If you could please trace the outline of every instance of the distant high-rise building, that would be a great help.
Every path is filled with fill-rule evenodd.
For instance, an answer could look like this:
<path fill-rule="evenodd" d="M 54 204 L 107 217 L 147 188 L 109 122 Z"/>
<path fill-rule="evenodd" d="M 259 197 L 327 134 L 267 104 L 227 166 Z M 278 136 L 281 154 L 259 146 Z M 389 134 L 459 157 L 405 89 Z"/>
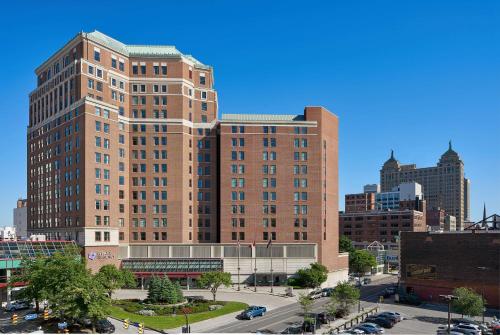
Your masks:
<path fill-rule="evenodd" d="M 13 209 L 13 227 L 15 228 L 16 234 L 18 238 L 27 238 L 27 199 L 18 199 L 17 203 L 16 208 Z"/>
<path fill-rule="evenodd" d="M 363 190 L 364 193 L 379 193 L 380 191 L 380 185 L 378 184 L 366 184 L 368 185 L 364 185 Z"/>
<path fill-rule="evenodd" d="M 466 220 L 469 213 L 469 201 L 470 197 L 469 190 L 469 180 L 464 177 L 464 165 L 458 154 L 453 149 L 450 141 L 448 149 L 442 156 L 435 167 L 417 168 L 415 164 L 401 165 L 394 157 L 393 151 L 391 156 L 384 164 L 380 172 L 380 180 L 382 192 L 390 191 L 396 186 L 402 183 L 409 182 L 417 182 L 422 185 L 422 191 L 428 208 L 442 208 L 448 214 L 456 217 L 456 222 L 457 230 L 463 230 L 463 224 Z"/>

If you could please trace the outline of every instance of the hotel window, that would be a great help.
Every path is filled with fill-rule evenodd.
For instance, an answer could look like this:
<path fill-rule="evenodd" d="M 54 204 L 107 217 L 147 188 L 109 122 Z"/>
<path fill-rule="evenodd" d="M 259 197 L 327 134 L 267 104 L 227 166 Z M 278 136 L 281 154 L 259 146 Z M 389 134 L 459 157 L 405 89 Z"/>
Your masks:
<path fill-rule="evenodd" d="M 153 65 L 154 73 L 155 75 L 159 75 L 160 73 L 159 65 L 158 64 L 154 64 L 156 65 Z"/>
<path fill-rule="evenodd" d="M 207 92 L 205 91 L 201 91 L 201 99 L 206 100 L 207 98 Z"/>
<path fill-rule="evenodd" d="M 231 133 L 237 133 L 237 126 L 231 126 Z"/>
<path fill-rule="evenodd" d="M 269 240 L 269 233 L 267 232 L 263 232 L 263 240 Z"/>
<path fill-rule="evenodd" d="M 167 65 L 162 64 L 161 67 L 162 75 L 167 75 Z"/>
<path fill-rule="evenodd" d="M 294 240 L 300 240 L 300 233 L 298 232 L 294 232 Z"/>
<path fill-rule="evenodd" d="M 301 152 L 301 160 L 303 161 L 307 161 L 308 158 L 307 153 L 308 152 Z"/>
<path fill-rule="evenodd" d="M 205 85 L 206 83 L 206 78 L 204 73 L 200 73 L 200 85 Z"/>
<path fill-rule="evenodd" d="M 112 56 L 111 63 L 111 67 L 116 69 L 117 67 L 117 61 L 116 57 Z"/>
<path fill-rule="evenodd" d="M 207 102 L 201 102 L 201 110 L 203 111 L 207 111 L 208 107 Z"/>
<path fill-rule="evenodd" d="M 95 216 L 95 225 L 100 226 L 101 224 L 101 216 Z"/>
<path fill-rule="evenodd" d="M 276 165 L 270 165 L 270 174 L 272 175 L 276 174 Z"/>
<path fill-rule="evenodd" d="M 263 126 L 263 131 L 264 133 L 268 133 L 269 131 L 269 127 L 267 126 Z"/>
<path fill-rule="evenodd" d="M 94 48 L 94 60 L 99 62 L 100 60 L 100 49 Z"/>
<path fill-rule="evenodd" d="M 277 153 L 275 152 L 270 152 L 270 160 L 276 160 L 277 158 Z"/>
<path fill-rule="evenodd" d="M 307 232 L 302 232 L 302 240 L 307 240 Z"/>
<path fill-rule="evenodd" d="M 101 241 L 101 232 L 95 232 L 95 240 L 96 242 Z"/>
<path fill-rule="evenodd" d="M 123 61 L 119 61 L 119 69 L 120 71 L 124 71 L 124 62 Z"/>
<path fill-rule="evenodd" d="M 132 73 L 135 75 L 139 74 L 138 73 L 138 66 L 137 64 L 133 64 L 132 67 Z"/>
<path fill-rule="evenodd" d="M 141 69 L 141 74 L 144 75 L 146 74 L 146 67 L 145 63 L 141 63 L 140 67 Z"/>

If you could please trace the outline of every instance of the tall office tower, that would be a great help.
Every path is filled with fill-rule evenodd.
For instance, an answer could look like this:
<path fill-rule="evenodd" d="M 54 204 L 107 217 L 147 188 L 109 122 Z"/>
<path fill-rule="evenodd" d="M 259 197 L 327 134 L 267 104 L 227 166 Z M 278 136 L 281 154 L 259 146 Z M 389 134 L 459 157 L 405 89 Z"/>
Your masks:
<path fill-rule="evenodd" d="M 456 217 L 456 229 L 461 231 L 466 220 L 469 212 L 469 180 L 464 177 L 464 165 L 458 154 L 453 150 L 450 141 L 448 150 L 442 156 L 435 167 L 417 168 L 415 164 L 401 165 L 394 157 L 392 152 L 391 157 L 385 162 L 380 172 L 380 180 L 382 192 L 387 192 L 401 183 L 408 182 L 417 182 L 422 185 L 422 191 L 427 202 L 427 208 L 442 208 L 448 214 Z"/>
<path fill-rule="evenodd" d="M 238 241 L 253 243 L 265 243 L 270 240 L 275 244 L 284 243 L 313 243 L 317 245 L 319 260 L 333 270 L 339 265 L 338 252 L 338 118 L 322 107 L 306 107 L 303 115 L 268 115 L 224 114 L 220 122 L 220 211 L 221 243 L 234 243 Z M 307 247 L 304 246 L 303 254 L 307 254 Z"/>
<path fill-rule="evenodd" d="M 99 32 L 95 31 L 77 35 L 36 69 L 37 87 L 30 95 L 28 138 L 28 230 L 32 233 L 44 233 L 50 238 L 74 240 L 85 247 L 85 251 L 97 266 L 105 262 L 118 263 L 118 246 L 136 243 L 154 243 L 167 241 L 177 243 L 215 242 L 217 238 L 216 213 L 217 186 L 216 167 L 216 135 L 217 95 L 213 88 L 212 68 L 201 63 L 191 56 L 183 54 L 172 46 L 126 45 Z M 122 248 L 121 257 L 126 257 L 126 248 Z"/>

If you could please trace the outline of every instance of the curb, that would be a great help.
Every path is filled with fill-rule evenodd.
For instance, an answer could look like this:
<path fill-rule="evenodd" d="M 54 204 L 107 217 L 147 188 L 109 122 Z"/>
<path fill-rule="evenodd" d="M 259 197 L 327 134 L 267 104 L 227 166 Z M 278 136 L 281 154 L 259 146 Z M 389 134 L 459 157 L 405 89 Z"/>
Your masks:
<path fill-rule="evenodd" d="M 144 329 L 146 329 L 156 332 L 164 334 L 165 334 L 167 333 L 162 330 L 161 331 L 156 329 L 151 328 L 144 325 Z M 117 318 L 112 316 L 109 316 L 107 317 L 123 323 L 124 320 L 122 319 Z M 115 332 L 119 334 L 121 332 Z"/>

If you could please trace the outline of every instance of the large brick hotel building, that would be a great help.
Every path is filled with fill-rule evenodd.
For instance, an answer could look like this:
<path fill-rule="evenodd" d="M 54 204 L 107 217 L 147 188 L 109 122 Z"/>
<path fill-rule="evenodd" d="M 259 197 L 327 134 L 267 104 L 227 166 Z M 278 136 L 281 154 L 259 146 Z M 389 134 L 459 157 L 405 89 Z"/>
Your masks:
<path fill-rule="evenodd" d="M 306 107 L 302 115 L 256 115 L 226 114 L 218 118 L 217 99 L 212 68 L 170 46 L 126 45 L 99 32 L 77 35 L 36 69 L 37 87 L 30 95 L 28 135 L 28 231 L 33 234 L 44 234 L 51 239 L 74 240 L 83 247 L 90 268 L 97 269 L 103 264 L 112 263 L 130 268 L 140 276 L 162 273 L 177 277 L 194 276 L 211 269 L 224 269 L 234 274 L 239 266 L 243 282 L 253 275 L 261 280 L 280 280 L 314 261 L 324 263 L 338 280 L 347 274 L 347 257 L 338 253 L 338 118 L 321 107 Z M 269 263 L 271 256 L 275 262 L 271 270 Z M 266 247 L 268 240 L 273 240 L 270 249 Z"/>

